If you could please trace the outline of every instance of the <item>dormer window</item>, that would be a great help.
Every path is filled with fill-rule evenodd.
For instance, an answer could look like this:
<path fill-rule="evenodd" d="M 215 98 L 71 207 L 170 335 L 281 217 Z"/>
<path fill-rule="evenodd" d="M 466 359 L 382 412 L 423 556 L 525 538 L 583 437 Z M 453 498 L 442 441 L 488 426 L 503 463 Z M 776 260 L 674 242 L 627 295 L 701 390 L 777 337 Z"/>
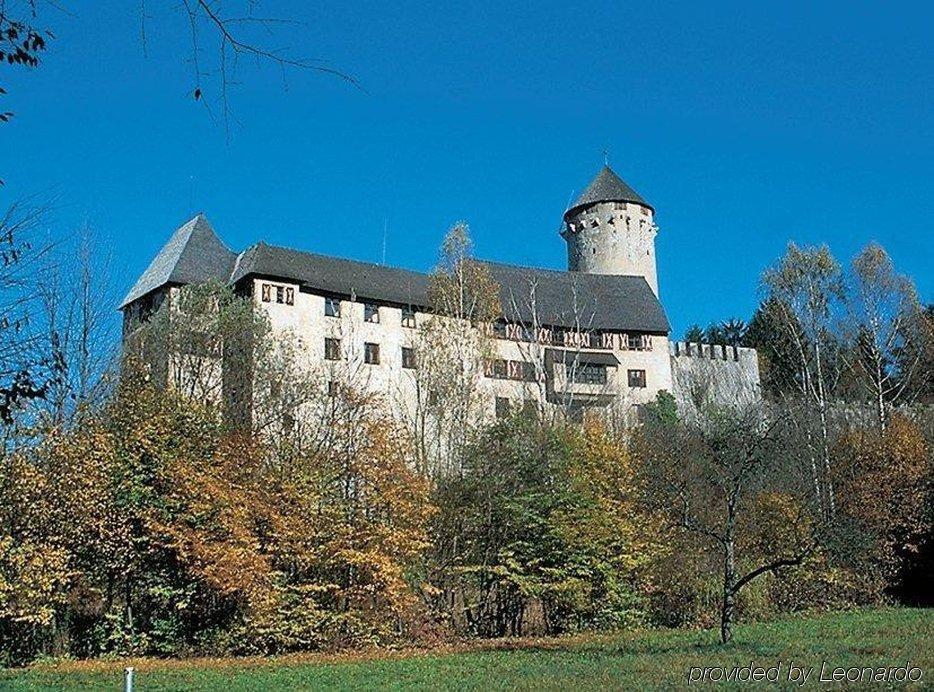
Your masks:
<path fill-rule="evenodd" d="M 340 300 L 336 298 L 326 297 L 325 299 L 324 310 L 325 316 L 337 318 L 341 317 Z"/>
<path fill-rule="evenodd" d="M 402 308 L 401 321 L 402 327 L 409 328 L 416 328 L 416 315 L 415 311 L 411 306 L 406 308 Z"/>
<path fill-rule="evenodd" d="M 378 305 L 371 303 L 364 303 L 364 317 L 366 322 L 375 323 L 379 323 L 380 319 Z"/>

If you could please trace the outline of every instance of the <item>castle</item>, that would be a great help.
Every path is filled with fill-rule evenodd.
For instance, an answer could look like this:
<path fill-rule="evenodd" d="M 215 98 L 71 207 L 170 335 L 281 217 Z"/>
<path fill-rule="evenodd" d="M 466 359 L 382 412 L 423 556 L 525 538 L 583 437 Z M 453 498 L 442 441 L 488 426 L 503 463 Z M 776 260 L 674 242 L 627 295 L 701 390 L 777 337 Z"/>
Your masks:
<path fill-rule="evenodd" d="M 483 262 L 499 291 L 501 315 L 488 329 L 493 348 L 477 384 L 489 416 L 501 416 L 518 406 L 562 407 L 574 418 L 589 409 L 637 411 L 663 391 L 671 392 L 682 407 L 690 409 L 708 401 L 727 404 L 748 403 L 759 397 L 759 373 L 755 350 L 671 341 L 669 323 L 660 299 L 655 254 L 656 223 L 654 207 L 605 165 L 563 216 L 560 233 L 568 248 L 567 272 Z M 265 310 L 274 333 L 302 344 L 303 359 L 329 373 L 350 362 L 367 372 L 364 386 L 373 391 L 402 392 L 399 406 L 415 399 L 415 377 L 420 363 L 418 331 L 432 316 L 428 274 L 316 254 L 258 243 L 237 254 L 225 246 L 202 214 L 177 229 L 121 303 L 126 333 L 164 304 L 172 305 L 181 286 L 214 280 L 224 282 Z"/>

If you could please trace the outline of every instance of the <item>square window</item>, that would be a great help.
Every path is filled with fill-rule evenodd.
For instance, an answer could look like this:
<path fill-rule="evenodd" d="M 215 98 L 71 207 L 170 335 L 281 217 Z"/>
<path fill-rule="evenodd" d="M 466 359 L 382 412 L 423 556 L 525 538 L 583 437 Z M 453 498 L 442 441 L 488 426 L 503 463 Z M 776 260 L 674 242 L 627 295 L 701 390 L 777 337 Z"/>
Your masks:
<path fill-rule="evenodd" d="M 379 309 L 377 305 L 372 303 L 364 303 L 364 317 L 366 322 L 375 323 L 379 323 L 380 320 Z"/>
<path fill-rule="evenodd" d="M 402 367 L 408 369 L 414 369 L 417 367 L 416 352 L 414 348 L 406 347 L 402 347 Z"/>
<path fill-rule="evenodd" d="M 643 346 L 643 338 L 641 334 L 627 334 L 626 337 L 627 348 L 630 350 L 642 350 Z"/>
<path fill-rule="evenodd" d="M 340 305 L 340 300 L 336 298 L 325 297 L 325 316 L 332 317 L 338 318 L 341 314 Z"/>
<path fill-rule="evenodd" d="M 340 340 L 335 338 L 325 338 L 325 358 L 328 360 L 340 360 L 341 354 Z"/>
<path fill-rule="evenodd" d="M 402 308 L 402 314 L 401 321 L 402 327 L 409 328 L 415 328 L 416 324 L 416 316 L 415 311 L 411 306 L 406 308 Z"/>
<path fill-rule="evenodd" d="M 364 344 L 364 360 L 366 364 L 374 365 L 378 365 L 380 361 L 379 354 L 379 344 L 368 342 Z"/>
<path fill-rule="evenodd" d="M 628 386 L 632 388 L 646 388 L 646 370 L 628 370 Z"/>
<path fill-rule="evenodd" d="M 497 338 L 504 339 L 508 338 L 508 334 L 507 325 L 505 322 L 498 321 L 493 323 L 492 328 L 493 335 Z"/>

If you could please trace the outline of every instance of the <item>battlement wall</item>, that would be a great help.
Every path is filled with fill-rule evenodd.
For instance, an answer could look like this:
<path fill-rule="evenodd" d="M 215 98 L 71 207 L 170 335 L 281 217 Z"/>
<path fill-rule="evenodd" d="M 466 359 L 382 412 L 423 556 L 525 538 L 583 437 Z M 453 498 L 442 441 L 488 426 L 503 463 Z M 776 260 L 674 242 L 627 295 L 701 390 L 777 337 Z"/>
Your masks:
<path fill-rule="evenodd" d="M 740 408 L 754 404 L 762 397 L 757 352 L 752 348 L 674 341 L 669 343 L 673 389 L 673 393 L 682 411 L 693 411 L 710 404 Z"/>

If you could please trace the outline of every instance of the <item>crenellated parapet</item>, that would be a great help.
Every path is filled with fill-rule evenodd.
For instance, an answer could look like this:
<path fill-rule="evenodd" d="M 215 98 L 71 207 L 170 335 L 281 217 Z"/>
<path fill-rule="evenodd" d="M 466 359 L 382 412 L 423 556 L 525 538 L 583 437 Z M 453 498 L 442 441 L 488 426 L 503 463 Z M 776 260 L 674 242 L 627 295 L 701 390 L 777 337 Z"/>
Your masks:
<path fill-rule="evenodd" d="M 669 352 L 672 357 L 699 358 L 711 360 L 734 361 L 757 360 L 756 350 L 752 348 L 718 344 L 707 344 L 698 342 L 680 341 L 669 341 Z"/>
<path fill-rule="evenodd" d="M 735 407 L 742 407 L 754 404 L 761 399 L 760 378 L 757 350 L 753 348 L 682 341 L 671 341 L 669 345 L 673 393 L 683 411 L 694 411 L 708 404 Z"/>

